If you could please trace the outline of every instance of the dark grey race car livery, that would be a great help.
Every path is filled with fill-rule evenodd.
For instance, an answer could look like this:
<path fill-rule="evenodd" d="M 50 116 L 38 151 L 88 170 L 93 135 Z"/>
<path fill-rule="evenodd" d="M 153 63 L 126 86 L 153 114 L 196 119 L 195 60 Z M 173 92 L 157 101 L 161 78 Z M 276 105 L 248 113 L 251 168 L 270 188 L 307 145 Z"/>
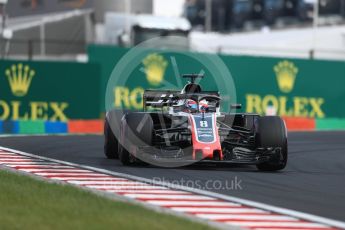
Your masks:
<path fill-rule="evenodd" d="M 261 116 L 257 114 L 235 113 L 226 113 L 220 112 L 220 104 L 221 98 L 218 92 L 212 91 L 203 91 L 200 85 L 195 83 L 195 79 L 204 77 L 199 75 L 184 75 L 183 77 L 192 79 L 181 91 L 167 90 L 168 91 L 146 90 L 143 96 L 143 105 L 144 109 L 142 112 L 120 111 L 115 110 L 107 112 L 104 130 L 105 139 L 104 146 L 105 155 L 109 158 L 119 158 L 124 165 L 133 165 L 138 162 L 145 162 L 153 164 L 165 162 L 172 166 L 178 166 L 175 162 L 190 163 L 205 162 L 249 164 L 256 165 L 259 170 L 272 171 L 284 169 L 287 163 L 288 152 L 287 141 L 287 130 L 284 122 L 279 116 Z M 242 105 L 231 105 L 231 109 L 239 109 Z"/>

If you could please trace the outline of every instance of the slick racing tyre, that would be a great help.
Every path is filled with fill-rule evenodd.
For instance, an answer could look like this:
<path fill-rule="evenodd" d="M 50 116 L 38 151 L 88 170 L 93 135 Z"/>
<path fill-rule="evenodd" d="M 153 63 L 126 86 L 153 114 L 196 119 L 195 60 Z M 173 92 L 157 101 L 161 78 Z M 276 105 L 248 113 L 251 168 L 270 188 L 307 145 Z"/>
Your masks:
<path fill-rule="evenodd" d="M 118 159 L 118 152 L 117 154 L 118 146 L 118 142 L 114 134 L 113 133 L 111 128 L 107 120 L 108 119 L 105 119 L 104 126 L 104 135 L 105 139 L 104 140 L 104 152 L 107 158 L 110 159 Z"/>
<path fill-rule="evenodd" d="M 118 153 L 119 151 L 119 158 L 123 165 L 133 165 L 134 163 L 141 162 L 135 156 L 136 152 L 131 152 L 139 147 L 146 146 L 152 146 L 153 123 L 152 119 L 150 115 L 145 113 L 130 113 L 126 114 L 121 124 L 121 144 L 119 144 Z"/>
<path fill-rule="evenodd" d="M 256 130 L 256 144 L 258 148 L 269 148 L 271 147 L 280 149 L 275 156 L 271 158 L 268 162 L 257 164 L 257 169 L 264 171 L 275 171 L 284 169 L 287 163 L 288 155 L 288 149 L 287 134 L 286 127 L 284 121 L 280 117 L 276 116 L 266 116 L 264 117 L 259 117 L 257 121 Z"/>

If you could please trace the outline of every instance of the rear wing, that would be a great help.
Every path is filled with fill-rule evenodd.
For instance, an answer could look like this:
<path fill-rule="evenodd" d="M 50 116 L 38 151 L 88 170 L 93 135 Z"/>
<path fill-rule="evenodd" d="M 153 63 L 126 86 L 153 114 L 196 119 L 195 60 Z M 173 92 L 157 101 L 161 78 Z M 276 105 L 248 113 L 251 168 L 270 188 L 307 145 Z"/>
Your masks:
<path fill-rule="evenodd" d="M 173 103 L 181 99 L 192 98 L 191 95 L 184 95 L 180 93 L 182 92 L 175 90 L 145 90 L 143 96 L 143 108 L 145 112 L 148 106 L 151 107 L 161 108 L 167 106 L 172 106 Z M 197 94 L 194 95 L 196 96 L 207 95 L 220 96 L 218 91 L 202 91 L 201 93 Z"/>
<path fill-rule="evenodd" d="M 163 90 L 145 90 L 144 94 L 143 95 L 143 107 L 145 112 L 147 106 L 156 107 L 160 107 L 169 106 L 170 103 L 177 98 L 179 93 L 180 95 L 180 91 L 167 90 L 161 91 Z"/>

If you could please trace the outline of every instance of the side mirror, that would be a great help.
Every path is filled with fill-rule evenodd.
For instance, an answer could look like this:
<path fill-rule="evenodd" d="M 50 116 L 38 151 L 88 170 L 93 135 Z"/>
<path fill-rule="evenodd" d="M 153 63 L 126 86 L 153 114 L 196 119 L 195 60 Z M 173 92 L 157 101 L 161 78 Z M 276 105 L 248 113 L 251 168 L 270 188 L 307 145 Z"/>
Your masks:
<path fill-rule="evenodd" d="M 230 108 L 231 110 L 234 109 L 241 109 L 242 108 L 242 104 L 231 104 Z"/>

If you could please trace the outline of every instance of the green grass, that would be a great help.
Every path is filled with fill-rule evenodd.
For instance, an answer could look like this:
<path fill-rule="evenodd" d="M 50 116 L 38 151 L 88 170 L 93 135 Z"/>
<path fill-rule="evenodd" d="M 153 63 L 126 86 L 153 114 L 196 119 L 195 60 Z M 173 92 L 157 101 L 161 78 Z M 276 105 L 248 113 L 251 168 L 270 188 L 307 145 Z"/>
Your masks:
<path fill-rule="evenodd" d="M 111 200 L 71 186 L 49 183 L 29 177 L 0 170 L 0 230 L 13 229 L 30 229 L 41 230 L 51 229 L 71 229 L 75 230 L 80 229 L 141 229 L 211 229 L 210 227 L 181 218 L 169 215 L 162 214 L 148 210 L 140 206 Z"/>

